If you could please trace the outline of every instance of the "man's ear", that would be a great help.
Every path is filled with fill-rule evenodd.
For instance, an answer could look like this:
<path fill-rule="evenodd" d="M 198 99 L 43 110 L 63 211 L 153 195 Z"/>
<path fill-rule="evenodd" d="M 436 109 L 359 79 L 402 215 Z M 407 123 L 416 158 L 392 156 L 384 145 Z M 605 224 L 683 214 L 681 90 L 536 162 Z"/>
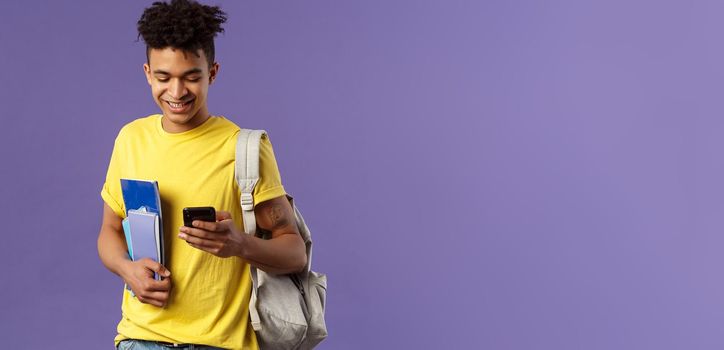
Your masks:
<path fill-rule="evenodd" d="M 151 85 L 151 76 L 150 65 L 149 67 L 148 63 L 144 63 L 143 66 L 144 73 L 146 77 L 148 84 Z"/>
<path fill-rule="evenodd" d="M 209 71 L 209 85 L 211 85 L 213 83 L 217 76 L 220 68 L 220 66 L 216 61 L 212 66 Z"/>

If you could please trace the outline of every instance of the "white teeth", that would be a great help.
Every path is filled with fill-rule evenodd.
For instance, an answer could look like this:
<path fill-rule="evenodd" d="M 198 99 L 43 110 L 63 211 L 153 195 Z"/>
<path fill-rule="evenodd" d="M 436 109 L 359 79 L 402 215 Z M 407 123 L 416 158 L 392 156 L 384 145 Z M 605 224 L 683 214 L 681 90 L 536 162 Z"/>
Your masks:
<path fill-rule="evenodd" d="M 169 102 L 167 101 L 171 107 L 175 108 L 179 108 L 183 107 L 184 103 L 177 103 Z"/>

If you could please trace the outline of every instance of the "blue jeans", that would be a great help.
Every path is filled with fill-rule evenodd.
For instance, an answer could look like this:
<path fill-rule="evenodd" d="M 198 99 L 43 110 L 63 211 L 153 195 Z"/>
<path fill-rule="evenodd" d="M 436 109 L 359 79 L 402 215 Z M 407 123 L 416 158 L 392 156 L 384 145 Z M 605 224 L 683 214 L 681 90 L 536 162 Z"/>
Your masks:
<path fill-rule="evenodd" d="M 180 345 L 177 347 L 169 346 L 162 344 L 150 341 L 131 339 L 127 339 L 120 342 L 117 348 L 119 350 L 168 350 L 177 349 L 200 350 L 224 350 L 220 348 L 204 345 L 188 344 Z"/>

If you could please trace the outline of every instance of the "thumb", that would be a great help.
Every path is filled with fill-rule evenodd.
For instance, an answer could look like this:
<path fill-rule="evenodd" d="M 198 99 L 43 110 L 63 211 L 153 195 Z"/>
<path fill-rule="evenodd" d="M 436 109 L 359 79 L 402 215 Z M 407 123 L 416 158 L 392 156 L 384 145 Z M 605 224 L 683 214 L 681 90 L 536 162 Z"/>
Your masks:
<path fill-rule="evenodd" d="M 157 262 L 150 259 L 143 259 L 147 262 L 146 265 L 147 267 L 160 275 L 164 277 L 169 277 L 170 275 L 170 271 L 164 267 L 164 266 Z"/>
<path fill-rule="evenodd" d="M 217 211 L 216 213 L 217 221 L 221 221 L 229 219 L 231 219 L 231 215 L 229 212 L 225 211 Z"/>

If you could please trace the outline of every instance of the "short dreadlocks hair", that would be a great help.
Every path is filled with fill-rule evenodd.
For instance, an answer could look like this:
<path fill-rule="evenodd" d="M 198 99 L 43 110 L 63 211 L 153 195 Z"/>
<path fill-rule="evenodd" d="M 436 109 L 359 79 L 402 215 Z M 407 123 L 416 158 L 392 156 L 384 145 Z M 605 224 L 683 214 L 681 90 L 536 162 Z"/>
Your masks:
<path fill-rule="evenodd" d="M 137 24 L 139 35 L 146 44 L 147 63 L 149 59 L 150 49 L 162 49 L 168 47 L 181 49 L 185 52 L 191 52 L 198 56 L 197 50 L 201 49 L 206 56 L 209 66 L 213 65 L 215 56 L 214 37 L 225 30 L 221 26 L 227 19 L 227 15 L 217 6 L 202 5 L 192 0 L 173 0 L 169 3 L 158 1 L 145 9 Z"/>

